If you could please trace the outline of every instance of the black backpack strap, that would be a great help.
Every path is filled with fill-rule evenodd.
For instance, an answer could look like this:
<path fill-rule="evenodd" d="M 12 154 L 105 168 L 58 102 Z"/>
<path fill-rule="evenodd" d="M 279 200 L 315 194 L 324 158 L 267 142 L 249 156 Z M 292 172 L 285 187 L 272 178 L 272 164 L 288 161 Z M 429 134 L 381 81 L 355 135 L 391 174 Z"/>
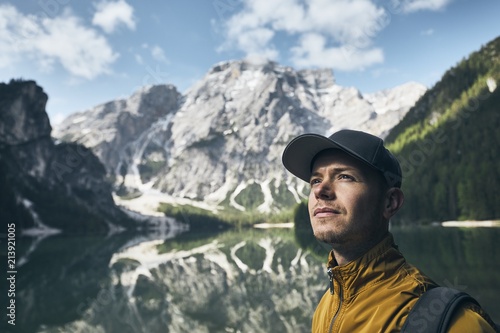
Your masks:
<path fill-rule="evenodd" d="M 465 302 L 479 305 L 476 300 L 466 293 L 452 288 L 442 287 L 437 287 L 427 291 L 419 298 L 409 314 L 401 331 L 406 333 L 425 332 L 446 332 L 455 311 L 459 306 Z"/>

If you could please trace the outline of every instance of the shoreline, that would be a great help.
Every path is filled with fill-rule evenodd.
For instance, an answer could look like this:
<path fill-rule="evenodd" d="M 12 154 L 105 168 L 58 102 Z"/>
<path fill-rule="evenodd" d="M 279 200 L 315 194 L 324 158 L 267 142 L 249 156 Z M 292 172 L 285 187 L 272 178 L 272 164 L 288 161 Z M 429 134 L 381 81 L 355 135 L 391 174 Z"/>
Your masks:
<path fill-rule="evenodd" d="M 290 222 L 286 223 L 258 223 L 253 225 L 253 228 L 263 229 L 278 228 L 292 228 L 294 227 L 294 223 L 293 222 Z"/>
<path fill-rule="evenodd" d="M 446 221 L 439 223 L 440 226 L 445 227 L 468 227 L 466 228 L 475 227 L 500 227 L 500 220 L 492 220 L 476 221 L 469 220 L 465 221 Z"/>

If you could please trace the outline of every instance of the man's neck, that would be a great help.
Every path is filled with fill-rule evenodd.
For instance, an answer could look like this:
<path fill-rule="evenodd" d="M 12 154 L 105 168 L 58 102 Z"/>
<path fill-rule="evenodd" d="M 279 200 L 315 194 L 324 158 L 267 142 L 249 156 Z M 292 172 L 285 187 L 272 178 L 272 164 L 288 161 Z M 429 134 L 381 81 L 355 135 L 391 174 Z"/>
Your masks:
<path fill-rule="evenodd" d="M 360 244 L 356 246 L 342 245 L 335 245 L 337 244 L 332 245 L 334 257 L 338 265 L 338 266 L 342 266 L 361 257 L 381 241 L 387 236 L 388 232 L 386 232 L 371 239 L 367 242 Z"/>

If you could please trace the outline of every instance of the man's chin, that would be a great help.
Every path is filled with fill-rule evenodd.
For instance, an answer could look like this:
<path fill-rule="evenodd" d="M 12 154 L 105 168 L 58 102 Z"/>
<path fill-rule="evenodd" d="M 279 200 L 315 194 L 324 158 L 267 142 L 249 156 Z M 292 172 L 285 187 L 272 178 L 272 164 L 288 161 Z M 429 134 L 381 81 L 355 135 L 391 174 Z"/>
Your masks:
<path fill-rule="evenodd" d="M 337 233 L 330 231 L 317 231 L 319 232 L 314 232 L 314 235 L 317 240 L 324 243 L 331 245 L 341 243 L 343 237 Z"/>

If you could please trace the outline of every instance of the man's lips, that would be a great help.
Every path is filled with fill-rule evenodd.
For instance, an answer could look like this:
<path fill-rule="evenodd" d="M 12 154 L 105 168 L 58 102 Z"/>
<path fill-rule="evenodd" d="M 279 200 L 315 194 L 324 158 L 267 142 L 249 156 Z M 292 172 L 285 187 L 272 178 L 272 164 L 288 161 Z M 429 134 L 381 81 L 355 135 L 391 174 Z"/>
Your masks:
<path fill-rule="evenodd" d="M 337 209 L 332 208 L 328 207 L 318 207 L 320 208 L 316 208 L 313 213 L 315 215 L 313 216 L 319 217 L 332 216 L 330 215 L 340 214 L 340 211 Z"/>

